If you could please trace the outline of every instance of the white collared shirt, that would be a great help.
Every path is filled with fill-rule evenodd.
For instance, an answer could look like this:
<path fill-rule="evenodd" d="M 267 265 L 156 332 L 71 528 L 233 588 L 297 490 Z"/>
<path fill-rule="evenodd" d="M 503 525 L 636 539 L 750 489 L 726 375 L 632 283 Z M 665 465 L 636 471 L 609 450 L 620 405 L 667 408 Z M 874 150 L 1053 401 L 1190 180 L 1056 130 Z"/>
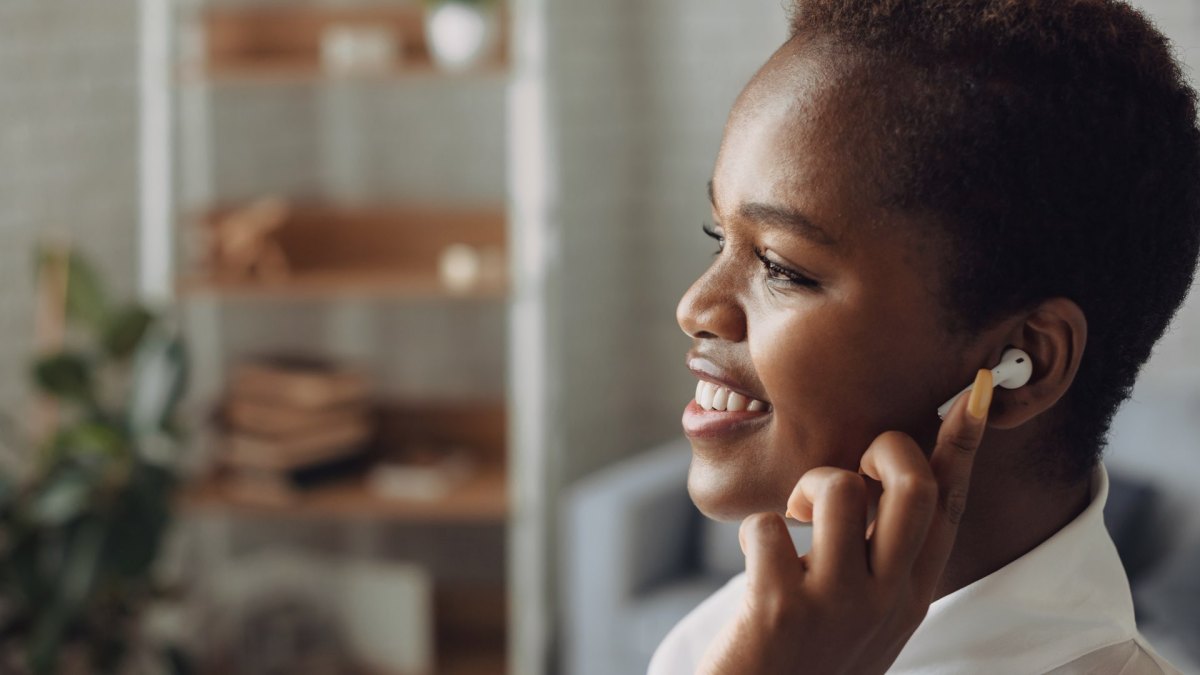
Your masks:
<path fill-rule="evenodd" d="M 1032 550 L 998 570 L 932 603 L 923 621 L 887 673 L 905 675 L 980 674 L 1011 675 L 1016 674 L 1179 675 L 1179 671 L 1156 653 L 1137 630 L 1128 579 L 1102 517 L 1108 494 L 1108 475 L 1103 463 L 1098 463 L 1090 478 L 1090 504 L 1075 519 Z M 656 650 L 647 675 L 693 675 L 706 648 L 739 608 L 745 589 L 744 571 L 700 604 L 672 629 Z"/>

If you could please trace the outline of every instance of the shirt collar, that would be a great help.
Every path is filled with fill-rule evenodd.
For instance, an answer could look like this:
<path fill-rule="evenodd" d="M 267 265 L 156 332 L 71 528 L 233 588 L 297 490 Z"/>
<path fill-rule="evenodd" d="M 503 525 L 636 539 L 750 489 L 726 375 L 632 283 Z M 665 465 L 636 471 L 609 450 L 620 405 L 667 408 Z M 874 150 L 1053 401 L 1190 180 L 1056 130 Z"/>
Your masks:
<path fill-rule="evenodd" d="M 1105 466 L 1099 461 L 1089 477 L 1090 504 L 1071 522 L 1030 551 L 996 571 L 932 603 L 925 617 L 888 673 L 993 673 L 1044 672 L 1096 649 L 1131 638 L 1137 633 L 1128 581 L 1102 516 L 1110 484 Z"/>

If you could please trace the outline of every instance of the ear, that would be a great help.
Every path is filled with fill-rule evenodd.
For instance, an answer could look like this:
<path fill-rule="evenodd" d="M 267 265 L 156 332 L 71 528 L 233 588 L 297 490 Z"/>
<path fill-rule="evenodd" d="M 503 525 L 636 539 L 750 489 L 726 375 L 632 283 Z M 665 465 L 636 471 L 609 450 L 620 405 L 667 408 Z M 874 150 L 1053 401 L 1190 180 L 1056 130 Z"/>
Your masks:
<path fill-rule="evenodd" d="M 1011 346 L 1022 349 L 1030 355 L 1033 365 L 1033 371 L 1028 384 L 1013 390 L 996 387 L 987 425 L 994 428 L 1009 429 L 1019 427 L 1053 407 L 1069 388 L 1077 372 L 1087 339 L 1087 324 L 1085 315 L 1076 303 L 1066 298 L 1056 297 L 1044 301 L 1027 314 L 1024 319 L 1007 334 L 1007 342 L 994 357 L 993 363 L 998 363 L 1004 348 Z"/>

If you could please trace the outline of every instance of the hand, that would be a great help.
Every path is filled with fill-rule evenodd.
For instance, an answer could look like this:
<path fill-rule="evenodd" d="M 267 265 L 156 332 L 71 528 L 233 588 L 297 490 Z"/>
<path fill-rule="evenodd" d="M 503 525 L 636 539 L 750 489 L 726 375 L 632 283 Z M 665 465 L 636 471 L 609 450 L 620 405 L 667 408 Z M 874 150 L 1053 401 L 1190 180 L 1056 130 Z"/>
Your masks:
<path fill-rule="evenodd" d="M 971 396 L 960 397 L 941 426 L 933 453 L 928 460 L 911 436 L 892 430 L 879 435 L 861 459 L 861 472 L 881 483 L 883 489 L 872 530 L 867 530 L 868 487 L 860 474 L 833 467 L 817 467 L 803 474 L 788 501 L 788 515 L 813 524 L 812 551 L 798 558 L 784 521 L 777 513 L 755 513 L 744 520 L 739 533 L 746 562 L 747 587 L 740 611 L 708 649 L 697 672 L 706 675 L 882 673 L 889 668 L 925 616 L 952 547 L 964 508 L 975 452 L 981 440 L 992 393 L 991 371 L 979 370 Z"/>

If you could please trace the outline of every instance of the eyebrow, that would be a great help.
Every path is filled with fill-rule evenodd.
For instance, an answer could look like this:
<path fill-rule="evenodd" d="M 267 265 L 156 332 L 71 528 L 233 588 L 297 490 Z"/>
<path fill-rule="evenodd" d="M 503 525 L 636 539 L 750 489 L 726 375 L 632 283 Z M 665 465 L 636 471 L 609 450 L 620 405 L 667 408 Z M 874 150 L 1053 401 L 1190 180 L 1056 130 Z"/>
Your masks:
<path fill-rule="evenodd" d="M 739 215 L 743 218 L 787 229 L 822 246 L 838 247 L 839 241 L 801 212 L 778 206 L 760 203 L 746 203 L 739 208 Z M 708 196 L 711 204 L 716 208 L 713 181 L 709 180 L 707 186 Z"/>

